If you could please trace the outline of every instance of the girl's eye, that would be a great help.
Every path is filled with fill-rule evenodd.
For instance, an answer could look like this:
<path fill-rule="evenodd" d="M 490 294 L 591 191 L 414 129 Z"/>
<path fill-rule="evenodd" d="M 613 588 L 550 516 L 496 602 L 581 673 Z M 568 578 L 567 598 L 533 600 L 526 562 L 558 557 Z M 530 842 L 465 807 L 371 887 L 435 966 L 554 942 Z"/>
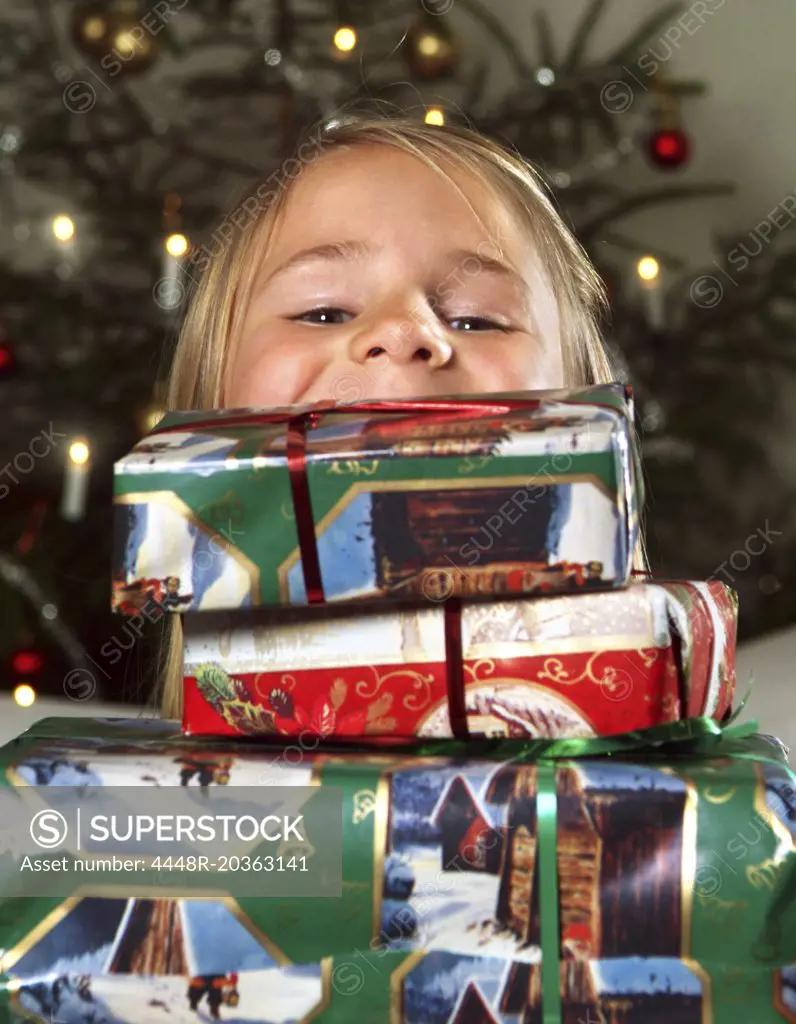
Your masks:
<path fill-rule="evenodd" d="M 320 307 L 308 311 L 292 318 L 297 321 L 302 322 L 326 325 L 334 325 L 346 322 L 353 317 L 351 314 L 344 310 L 332 307 Z"/>
<path fill-rule="evenodd" d="M 474 331 L 485 331 L 496 330 L 505 332 L 509 329 L 503 325 L 482 317 L 468 316 L 453 318 L 448 320 L 448 324 L 455 330 Z M 457 328 L 457 324 L 463 325 Z"/>

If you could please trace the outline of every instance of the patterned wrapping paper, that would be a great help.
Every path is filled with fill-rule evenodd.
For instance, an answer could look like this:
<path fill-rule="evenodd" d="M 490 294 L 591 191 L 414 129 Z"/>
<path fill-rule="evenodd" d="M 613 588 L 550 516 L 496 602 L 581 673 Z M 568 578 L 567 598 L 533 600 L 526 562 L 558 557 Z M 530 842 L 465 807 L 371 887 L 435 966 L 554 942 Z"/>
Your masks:
<path fill-rule="evenodd" d="M 212 1006 L 229 1022 L 351 1024 L 541 1024 L 539 884 L 536 833 L 537 767 L 483 759 L 355 753 L 287 756 L 288 747 L 185 739 L 174 723 L 48 719 L 1 751 L 6 784 L 78 785 L 191 785 L 294 783 L 342 786 L 344 797 L 344 896 L 337 900 L 125 898 L 124 894 L 83 892 L 65 900 L 34 898 L 0 900 L 0 1012 L 40 1021 L 146 1024 L 206 1020 Z M 556 769 L 562 1023 L 685 1024 L 779 1024 L 796 1021 L 796 908 L 794 902 L 796 782 L 777 743 L 758 738 L 723 742 L 715 756 L 654 762 L 635 757 L 565 761 Z"/>
<path fill-rule="evenodd" d="M 632 433 L 632 397 L 622 385 L 603 385 L 587 389 L 386 403 L 341 407 L 293 407 L 287 410 L 240 410 L 170 414 L 115 467 L 113 602 L 115 610 L 134 615 L 151 599 L 173 612 L 379 600 L 436 600 L 450 595 L 487 596 L 618 588 L 628 581 L 637 533 L 639 476 Z"/>
<path fill-rule="evenodd" d="M 704 583 L 635 583 L 623 591 L 463 605 L 460 615 L 462 670 L 457 684 L 446 659 L 446 608 L 441 605 L 382 610 L 321 609 L 213 613 L 185 618 L 185 692 L 183 730 L 190 735 L 297 735 L 308 731 L 330 736 L 449 737 L 456 734 L 546 737 L 585 737 L 645 728 L 686 717 L 706 715 L 721 720 L 732 705 L 737 611 L 736 593 L 718 580 Z"/>

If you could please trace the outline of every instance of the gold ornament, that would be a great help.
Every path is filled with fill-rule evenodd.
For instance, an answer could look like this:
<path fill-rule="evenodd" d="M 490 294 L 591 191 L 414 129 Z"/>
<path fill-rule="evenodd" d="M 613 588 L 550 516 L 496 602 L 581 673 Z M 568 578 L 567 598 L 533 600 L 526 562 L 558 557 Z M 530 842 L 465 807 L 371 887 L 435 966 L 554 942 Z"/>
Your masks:
<path fill-rule="evenodd" d="M 72 19 L 71 34 L 74 45 L 85 55 L 100 58 L 103 68 L 109 76 L 138 74 L 148 69 L 157 57 L 159 50 L 159 41 L 142 19 L 147 11 L 141 9 L 138 0 L 91 0 L 77 8 Z"/>
<path fill-rule="evenodd" d="M 460 44 L 458 39 L 442 16 L 433 16 L 425 13 L 408 31 L 404 46 L 405 59 L 410 72 L 417 78 L 429 80 L 441 78 L 452 74 L 457 69 L 460 57 Z"/>
<path fill-rule="evenodd" d="M 93 0 L 90 3 L 78 6 L 74 12 L 71 22 L 71 37 L 75 46 L 79 51 L 87 56 L 104 57 L 109 51 L 109 44 L 111 29 L 111 16 L 107 4 L 101 0 Z"/>

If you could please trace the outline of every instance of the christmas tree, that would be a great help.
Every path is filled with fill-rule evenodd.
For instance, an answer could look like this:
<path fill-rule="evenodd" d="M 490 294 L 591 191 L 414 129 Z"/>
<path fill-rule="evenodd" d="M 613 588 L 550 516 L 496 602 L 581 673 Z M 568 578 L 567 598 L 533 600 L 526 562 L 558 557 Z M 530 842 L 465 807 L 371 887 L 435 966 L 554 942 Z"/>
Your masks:
<path fill-rule="evenodd" d="M 594 52 L 593 35 L 607 2 L 585 2 L 573 37 L 561 41 L 542 12 L 535 15 L 536 52 L 524 52 L 485 0 L 364 0 L 270 0 L 164 0 L 151 6 L 136 0 L 75 0 L 62 4 L 8 0 L 0 14 L 5 49 L 0 56 L 0 82 L 9 101 L 0 124 L 0 214 L 9 243 L 0 256 L 0 385 L 7 409 L 2 444 L 3 541 L 0 547 L 0 648 L 4 686 L 37 679 L 39 689 L 82 699 L 99 691 L 108 699 L 145 697 L 156 635 L 129 638 L 108 611 L 112 464 L 156 420 L 170 348 L 192 284 L 185 253 L 209 235 L 244 184 L 276 167 L 311 126 L 358 108 L 403 111 L 434 124 L 465 123 L 512 146 L 541 169 L 562 211 L 603 275 L 612 307 L 604 329 L 618 373 L 635 388 L 646 470 L 648 546 L 653 570 L 672 577 L 725 579 L 741 592 L 741 628 L 745 636 L 795 619 L 794 538 L 785 534 L 790 495 L 768 450 L 767 438 L 777 425 L 772 389 L 794 366 L 795 253 L 773 245 L 738 275 L 732 238 L 717 241 L 724 260 L 695 275 L 669 254 L 627 236 L 622 223 L 635 211 L 727 192 L 728 183 L 682 184 L 675 176 L 691 155 L 686 112 L 705 86 L 672 77 L 650 43 L 664 38 L 686 7 L 669 3 L 645 18 L 610 53 Z M 512 76 L 508 86 L 496 91 L 490 73 L 498 65 Z M 643 189 L 623 184 L 642 168 L 647 168 Z"/>

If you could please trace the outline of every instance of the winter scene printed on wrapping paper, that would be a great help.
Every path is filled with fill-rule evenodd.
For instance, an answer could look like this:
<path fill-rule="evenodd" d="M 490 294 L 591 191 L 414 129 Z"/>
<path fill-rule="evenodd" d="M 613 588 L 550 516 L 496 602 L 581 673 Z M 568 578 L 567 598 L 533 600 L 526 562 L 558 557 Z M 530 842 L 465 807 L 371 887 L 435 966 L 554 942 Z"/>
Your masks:
<path fill-rule="evenodd" d="M 228 746 L 191 744 L 183 746 L 116 742 L 82 737 L 62 740 L 43 740 L 34 744 L 6 770 L 9 780 L 16 784 L 35 786 L 178 786 L 196 788 L 198 795 L 212 787 L 243 787 L 260 785 L 266 772 L 272 786 L 310 786 L 312 770 L 311 759 L 307 757 L 304 764 L 288 763 L 279 754 L 247 753 Z"/>
<path fill-rule="evenodd" d="M 155 604 L 159 612 L 181 612 L 198 609 L 206 600 L 234 607 L 245 607 L 253 602 L 256 573 L 229 553 L 244 532 L 231 515 L 205 529 L 174 508 L 171 496 L 166 496 L 163 503 L 116 503 L 113 508 L 114 526 L 112 609 L 124 615 L 140 616 Z M 162 572 L 158 568 L 167 564 L 173 567 Z"/>
<path fill-rule="evenodd" d="M 473 764 L 434 770 L 403 768 L 391 774 L 380 940 L 392 949 L 443 949 L 536 962 L 539 956 L 540 930 L 539 875 L 536 812 L 536 768 L 532 766 Z M 644 766 L 587 762 L 557 771 L 558 817 L 558 853 L 562 954 L 595 958 L 632 957 L 678 957 L 682 955 L 682 871 L 686 786 L 679 778 Z M 647 928 L 654 917 L 656 929 Z"/>
<path fill-rule="evenodd" d="M 429 953 L 402 975 L 400 997 L 400 1024 L 516 1024 L 542 1024 L 541 964 L 494 957 L 457 954 L 443 951 Z M 563 1024 L 674 1024 L 703 1024 L 706 999 L 702 981 L 690 967 L 678 959 L 633 957 L 607 960 L 564 960 L 560 969 Z"/>
<path fill-rule="evenodd" d="M 8 973 L 14 984 L 13 1010 L 29 1020 L 49 1024 L 193 1024 L 216 1019 L 231 1024 L 290 1024 L 307 1019 L 322 1002 L 321 965 L 291 965 L 268 940 L 264 941 L 231 901 L 89 897 L 71 899 L 54 913 L 52 927 L 37 930 L 37 939 L 5 954 Z"/>
<path fill-rule="evenodd" d="M 384 594 L 396 598 L 444 599 L 454 593 L 471 596 L 517 593 L 537 594 L 602 590 L 621 585 L 627 576 L 629 551 L 625 510 L 591 481 L 542 483 L 519 476 L 509 487 L 431 491 L 365 491 L 352 496 L 316 540 L 324 593 L 328 601 L 342 601 Z M 115 504 L 114 608 L 132 615 L 140 610 L 136 595 L 162 591 L 168 611 L 193 611 L 215 608 L 244 608 L 260 604 L 258 578 L 262 568 L 234 547 L 244 532 L 232 525 L 222 530 L 201 527 L 170 498 Z M 286 551 L 283 604 L 304 605 L 307 599 L 302 563 Z M 268 512 L 261 510 L 261 521 L 250 528 L 267 535 Z M 497 512 L 513 502 L 514 514 Z"/>

